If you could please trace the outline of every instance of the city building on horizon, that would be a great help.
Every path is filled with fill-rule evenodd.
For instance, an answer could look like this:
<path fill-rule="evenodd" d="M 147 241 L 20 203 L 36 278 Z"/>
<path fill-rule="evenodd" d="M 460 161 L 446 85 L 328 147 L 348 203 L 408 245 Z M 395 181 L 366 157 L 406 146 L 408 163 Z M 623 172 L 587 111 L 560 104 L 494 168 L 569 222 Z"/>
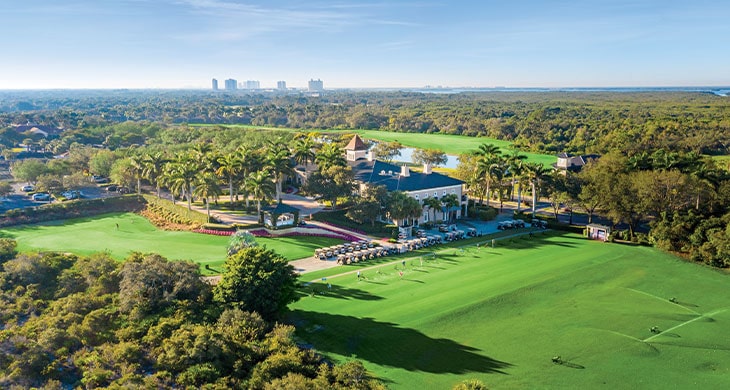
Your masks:
<path fill-rule="evenodd" d="M 226 80 L 225 81 L 225 90 L 236 90 L 237 88 L 237 80 L 233 79 L 228 79 Z"/>
<path fill-rule="evenodd" d="M 277 81 L 277 89 L 280 90 L 287 90 L 286 81 Z"/>
<path fill-rule="evenodd" d="M 260 85 L 259 81 L 255 80 L 246 80 L 244 84 L 244 88 L 250 90 L 255 90 L 260 89 Z"/>
<path fill-rule="evenodd" d="M 308 83 L 308 90 L 311 92 L 319 92 L 324 91 L 323 82 L 323 81 L 319 79 L 315 80 L 314 79 L 310 79 Z"/>
<path fill-rule="evenodd" d="M 218 80 L 214 78 L 212 80 L 212 90 L 214 91 L 218 91 Z"/>

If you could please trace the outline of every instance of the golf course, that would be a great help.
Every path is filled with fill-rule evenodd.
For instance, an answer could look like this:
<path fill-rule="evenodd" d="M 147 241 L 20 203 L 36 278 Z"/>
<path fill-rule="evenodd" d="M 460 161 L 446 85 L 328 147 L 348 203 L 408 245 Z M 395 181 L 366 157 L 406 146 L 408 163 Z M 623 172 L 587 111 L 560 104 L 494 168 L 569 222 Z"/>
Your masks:
<path fill-rule="evenodd" d="M 574 388 L 651 389 L 684 388 L 718 389 L 730 387 L 730 339 L 725 334 L 730 321 L 730 284 L 726 273 L 692 264 L 651 248 L 591 241 L 575 234 L 549 233 L 498 240 L 493 249 L 488 241 L 477 248 L 473 241 L 464 249 L 444 248 L 405 259 L 405 268 L 400 259 L 370 268 L 339 267 L 328 274 L 303 274 L 302 299 L 291 305 L 288 320 L 296 326 L 302 342 L 337 362 L 358 359 L 391 389 L 446 389 L 465 379 L 478 379 L 491 388 Z"/>
<path fill-rule="evenodd" d="M 481 144 L 492 144 L 500 148 L 503 154 L 512 154 L 512 142 L 490 138 L 459 135 L 416 133 L 392 132 L 374 130 L 350 129 L 345 130 L 323 129 L 299 129 L 245 125 L 226 125 L 225 127 L 253 130 L 270 130 L 300 132 L 317 132 L 336 133 L 357 134 L 366 139 L 389 142 L 396 141 L 406 147 L 426 149 L 435 149 L 447 154 L 457 156 L 461 154 L 475 152 Z M 548 166 L 555 162 L 555 156 L 551 155 L 525 152 L 519 152 L 527 157 L 526 161 L 539 163 Z M 194 124 L 190 126 L 213 126 L 204 124 Z"/>
<path fill-rule="evenodd" d="M 202 265 L 201 271 L 205 273 L 215 273 L 222 272 L 222 266 L 225 260 L 229 237 L 209 235 L 183 231 L 168 231 L 160 230 L 143 217 L 133 213 L 114 213 L 91 218 L 74 219 L 13 227 L 0 229 L 0 237 L 14 238 L 17 242 L 19 251 L 59 251 L 85 255 L 106 251 L 113 257 L 120 260 L 126 258 L 133 251 L 145 253 L 157 253 L 169 259 L 191 260 Z M 256 238 L 258 243 L 274 250 L 289 260 L 293 260 L 311 256 L 315 249 L 340 244 L 342 240 L 324 237 L 300 237 Z M 207 264 L 211 269 L 204 269 Z"/>

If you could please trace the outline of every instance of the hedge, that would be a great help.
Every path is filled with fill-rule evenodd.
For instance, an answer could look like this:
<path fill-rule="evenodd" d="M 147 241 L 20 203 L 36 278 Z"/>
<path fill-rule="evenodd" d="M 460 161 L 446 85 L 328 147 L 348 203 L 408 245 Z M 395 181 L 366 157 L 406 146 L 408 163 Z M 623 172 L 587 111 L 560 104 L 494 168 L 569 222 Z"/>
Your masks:
<path fill-rule="evenodd" d="M 144 194 L 146 195 L 142 195 L 150 207 L 155 209 L 155 211 L 163 214 L 165 218 L 170 220 L 171 222 L 202 225 L 208 223 L 208 219 L 206 214 L 191 210 L 188 210 L 186 206 L 175 204 L 170 200 L 158 198 L 155 196 Z"/>
<path fill-rule="evenodd" d="M 137 212 L 145 209 L 145 199 L 135 194 L 116 197 L 81 200 L 72 202 L 56 203 L 52 203 L 35 207 L 8 210 L 0 221 L 0 227 L 28 224 L 49 221 L 93 216 L 113 212 Z"/>

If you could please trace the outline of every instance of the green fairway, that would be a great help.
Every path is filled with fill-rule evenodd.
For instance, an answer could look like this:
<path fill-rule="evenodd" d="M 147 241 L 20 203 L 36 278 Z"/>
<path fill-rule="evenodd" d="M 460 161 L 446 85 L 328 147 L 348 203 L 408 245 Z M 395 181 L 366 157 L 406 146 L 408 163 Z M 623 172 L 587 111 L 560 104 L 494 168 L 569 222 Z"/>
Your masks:
<path fill-rule="evenodd" d="M 147 253 L 152 252 L 157 253 L 169 259 L 180 259 L 191 260 L 211 267 L 213 272 L 220 272 L 226 256 L 226 248 L 230 237 L 179 231 L 163 231 L 152 225 L 147 219 L 132 213 L 119 213 L 94 217 L 53 222 L 0 229 L 0 236 L 16 239 L 19 251 L 61 251 L 85 255 L 105 251 L 118 260 L 124 259 L 133 251 Z M 315 249 L 340 244 L 342 240 L 323 237 L 299 237 L 257 238 L 258 243 L 274 250 L 289 260 L 293 260 L 311 256 Z M 206 274 L 211 272 L 201 268 Z"/>
<path fill-rule="evenodd" d="M 512 153 L 511 142 L 488 138 L 457 135 L 389 132 L 374 130 L 358 130 L 354 129 L 342 130 L 318 129 L 298 129 L 243 125 L 225 125 L 225 127 L 237 127 L 249 129 L 258 129 L 303 132 L 351 133 L 356 133 L 367 139 L 383 141 L 397 141 L 403 145 L 408 147 L 439 150 L 450 155 L 457 155 L 474 151 L 483 143 L 495 144 L 506 154 Z M 556 162 L 556 156 L 534 153 L 520 152 L 528 157 L 527 161 L 540 163 L 547 167 Z M 196 124 L 195 126 L 214 126 L 210 125 Z"/>
<path fill-rule="evenodd" d="M 392 389 L 446 389 L 464 379 L 477 378 L 492 388 L 611 388 L 615 389 L 650 388 L 730 388 L 730 339 L 725 335 L 730 321 L 730 286 L 727 274 L 688 263 L 653 249 L 590 241 L 578 236 L 557 234 L 501 240 L 496 247 L 468 248 L 463 254 L 454 249 L 440 251 L 435 260 L 408 259 L 404 271 L 399 260 L 384 266 L 361 270 L 364 280 L 358 281 L 354 273 L 331 276 L 303 288 L 301 300 L 291 306 L 290 320 L 297 325 L 301 339 L 336 360 L 359 359 Z M 563 364 L 552 363 L 552 356 L 561 356 Z M 650 328 L 656 326 L 662 333 L 651 333 Z"/>

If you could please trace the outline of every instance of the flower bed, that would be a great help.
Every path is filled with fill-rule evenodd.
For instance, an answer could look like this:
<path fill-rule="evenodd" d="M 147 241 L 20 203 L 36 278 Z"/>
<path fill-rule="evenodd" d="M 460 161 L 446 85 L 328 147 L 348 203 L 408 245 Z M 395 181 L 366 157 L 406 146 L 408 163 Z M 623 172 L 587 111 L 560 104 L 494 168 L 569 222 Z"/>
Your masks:
<path fill-rule="evenodd" d="M 192 231 L 194 232 L 203 234 L 207 234 L 221 236 L 229 236 L 233 235 L 236 231 L 227 230 L 203 229 L 196 229 Z"/>

